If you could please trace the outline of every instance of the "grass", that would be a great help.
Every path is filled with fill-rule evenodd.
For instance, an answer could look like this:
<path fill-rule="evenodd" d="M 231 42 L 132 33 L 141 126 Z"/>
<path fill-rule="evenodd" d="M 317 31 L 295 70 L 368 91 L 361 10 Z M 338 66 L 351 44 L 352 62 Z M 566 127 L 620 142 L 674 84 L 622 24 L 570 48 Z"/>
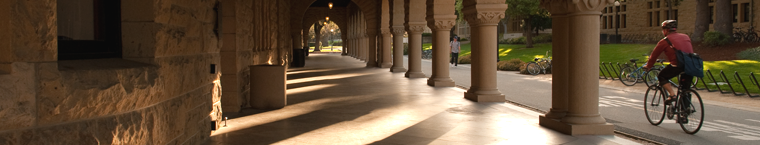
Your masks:
<path fill-rule="evenodd" d="M 320 52 L 342 52 L 341 49 L 342 51 L 342 46 L 333 46 L 332 49 L 333 47 L 332 51 L 331 51 L 331 47 L 329 46 L 323 46 L 320 51 Z M 313 47 L 310 47 L 310 51 L 308 52 L 313 52 L 313 51 L 315 47 L 311 46 Z"/>
<path fill-rule="evenodd" d="M 742 80 L 752 94 L 760 94 L 760 89 L 750 80 L 749 76 L 750 72 L 760 73 L 760 61 L 752 60 L 731 60 L 729 61 L 704 61 L 705 70 L 710 70 L 717 82 L 727 82 L 720 77 L 720 71 L 723 70 L 728 80 L 734 87 L 737 92 L 745 92 L 744 89 L 734 77 L 734 72 L 738 72 Z M 615 64 L 618 63 L 622 64 L 628 62 L 633 58 L 639 59 L 638 64 L 639 66 L 645 62 L 655 45 L 653 44 L 600 44 L 600 62 L 611 63 Z M 532 61 L 537 57 L 545 57 L 545 53 L 551 50 L 552 46 L 551 43 L 543 43 L 539 44 L 535 44 L 533 48 L 525 48 L 525 45 L 499 44 L 499 60 L 509 60 L 514 58 L 518 58 L 523 61 L 528 62 Z M 462 44 L 459 56 L 468 55 L 471 53 L 471 44 Z M 717 89 L 712 80 L 706 75 L 703 79 L 710 89 Z M 431 49 L 431 43 L 424 43 L 423 50 Z M 729 85 L 718 85 L 722 90 L 730 90 Z M 704 89 L 704 84 L 700 83 L 697 86 Z M 613 77 L 617 77 L 616 71 L 612 73 Z M 604 74 L 611 75 L 606 72 L 600 72 L 600 75 Z M 760 77 L 760 74 L 755 74 L 756 77 Z M 615 69 L 620 69 L 616 67 Z M 712 85 L 708 83 L 713 83 Z"/>

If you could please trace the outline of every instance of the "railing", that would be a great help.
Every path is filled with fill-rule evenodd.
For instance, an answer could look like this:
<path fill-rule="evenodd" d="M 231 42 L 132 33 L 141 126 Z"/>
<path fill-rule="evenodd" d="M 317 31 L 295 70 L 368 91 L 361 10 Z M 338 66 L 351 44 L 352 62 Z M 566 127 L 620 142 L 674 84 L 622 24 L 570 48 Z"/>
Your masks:
<path fill-rule="evenodd" d="M 741 76 L 738 72 L 733 72 L 733 83 L 726 74 L 721 70 L 718 75 L 717 79 L 710 70 L 705 70 L 705 77 L 696 77 L 694 82 L 692 88 L 696 90 L 705 90 L 709 92 L 719 92 L 723 94 L 733 94 L 737 96 L 742 96 L 746 95 L 753 98 L 760 97 L 760 94 L 752 94 L 748 88 L 756 87 L 760 91 L 760 84 L 757 79 L 754 73 L 750 72 L 747 78 L 747 80 L 743 80 Z M 600 71 L 600 75 L 599 79 L 612 80 L 619 80 L 620 71 L 624 66 L 628 66 L 630 64 L 626 63 L 621 65 L 620 63 L 613 64 L 610 62 L 602 62 L 599 67 Z M 716 89 L 711 89 L 709 85 L 714 85 Z M 705 78 L 709 79 L 711 83 L 704 81 Z M 634 62 L 632 67 L 639 67 Z M 721 88 L 721 86 L 725 86 L 729 88 L 727 89 Z M 701 83 L 702 88 L 698 87 Z M 750 84 L 744 82 L 748 81 Z"/>

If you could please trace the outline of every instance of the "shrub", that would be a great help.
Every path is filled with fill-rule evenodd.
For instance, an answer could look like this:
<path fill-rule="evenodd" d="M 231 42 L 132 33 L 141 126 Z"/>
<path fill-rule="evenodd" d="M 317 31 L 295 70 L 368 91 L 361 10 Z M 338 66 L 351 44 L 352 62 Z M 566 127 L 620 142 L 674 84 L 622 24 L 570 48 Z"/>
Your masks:
<path fill-rule="evenodd" d="M 704 33 L 704 37 L 703 44 L 705 44 L 711 46 L 718 46 L 727 44 L 730 42 L 731 38 L 727 35 L 714 31 L 709 31 Z"/>
<path fill-rule="evenodd" d="M 756 60 L 760 61 L 760 47 L 756 47 L 758 48 L 751 48 L 738 53 L 737 56 L 737 58 L 742 59 L 752 60 Z"/>
<path fill-rule="evenodd" d="M 459 42 L 460 41 L 468 41 L 468 39 L 466 38 L 460 38 Z"/>
<path fill-rule="evenodd" d="M 403 43 L 404 48 L 403 51 L 403 55 L 408 55 L 408 47 L 409 49 L 408 43 Z"/>
<path fill-rule="evenodd" d="M 432 36 L 432 33 L 423 33 L 421 34 L 423 37 L 427 37 Z"/>
<path fill-rule="evenodd" d="M 460 56 L 458 60 L 458 64 L 471 64 L 471 55 L 469 54 L 461 56 Z"/>
<path fill-rule="evenodd" d="M 526 63 L 517 58 L 506 61 L 502 61 L 498 62 L 497 66 L 498 70 L 509 71 L 519 71 L 521 66 L 526 64 Z"/>
<path fill-rule="evenodd" d="M 524 65 L 520 66 L 519 70 L 520 68 L 520 74 L 530 74 L 527 70 L 527 63 Z"/>
<path fill-rule="evenodd" d="M 534 44 L 535 43 L 542 43 L 551 42 L 552 40 L 552 35 L 550 34 L 540 34 L 540 35 L 533 37 Z"/>

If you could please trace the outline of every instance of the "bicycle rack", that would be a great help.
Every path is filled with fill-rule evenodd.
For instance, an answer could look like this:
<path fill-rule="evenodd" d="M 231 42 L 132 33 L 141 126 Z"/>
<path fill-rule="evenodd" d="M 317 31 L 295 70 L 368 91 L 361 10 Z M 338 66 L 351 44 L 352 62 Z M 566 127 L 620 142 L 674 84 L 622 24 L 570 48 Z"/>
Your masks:
<path fill-rule="evenodd" d="M 738 72 L 735 71 L 734 75 L 734 79 L 738 82 L 741 83 L 742 87 L 744 87 L 744 90 L 747 91 L 747 90 L 739 76 Z M 732 88 L 734 87 L 730 85 L 730 84 L 729 82 L 729 86 L 734 93 L 734 95 L 738 96 L 745 95 L 744 93 L 739 93 Z M 727 76 L 722 76 L 725 77 Z"/>
<path fill-rule="evenodd" d="M 739 96 L 741 95 L 745 95 L 741 93 L 736 93 L 736 91 L 735 90 L 726 76 L 721 69 L 720 75 L 723 79 L 728 85 L 731 91 L 732 92 L 725 92 L 721 91 L 721 93 L 727 94 L 732 93 L 735 95 Z"/>
<path fill-rule="evenodd" d="M 605 65 L 605 70 L 606 70 L 609 75 L 610 73 L 610 77 L 613 81 L 614 80 L 618 79 L 619 81 L 619 75 L 618 77 L 618 78 L 617 78 L 613 76 L 615 74 L 611 73 L 610 69 L 612 69 L 614 73 L 614 68 L 615 67 L 611 66 L 611 63 L 609 63 L 610 65 Z M 604 65 L 604 62 L 601 63 Z M 607 67 L 608 66 L 610 67 Z"/>
<path fill-rule="evenodd" d="M 599 67 L 600 71 L 600 72 L 605 80 L 608 80 L 609 79 L 602 68 L 603 67 L 607 67 L 605 66 L 604 65 L 603 61 Z M 601 77 L 600 78 L 601 80 Z"/>
<path fill-rule="evenodd" d="M 720 93 L 725 94 L 732 93 L 730 92 L 724 92 L 720 87 L 720 85 L 719 85 L 717 80 L 715 79 L 710 70 L 707 70 L 707 72 L 715 85 Z M 722 70 L 721 73 L 722 75 Z M 724 79 L 723 81 L 725 81 Z"/>
<path fill-rule="evenodd" d="M 754 80 L 752 82 L 760 91 L 760 82 L 759 84 L 756 77 L 755 77 L 753 72 L 750 72 L 749 77 L 752 79 L 750 80 Z M 748 92 L 747 91 L 748 96 L 753 97 L 760 97 L 760 95 L 752 95 Z"/>
<path fill-rule="evenodd" d="M 696 77 L 695 81 L 696 80 L 697 81 L 693 87 L 691 88 L 694 88 L 696 90 L 705 90 L 709 92 L 714 92 L 718 90 L 714 90 L 710 89 L 709 88 L 703 78 L 705 77 Z M 705 88 L 698 88 L 697 86 L 699 83 L 700 82 L 701 82 Z"/>
<path fill-rule="evenodd" d="M 739 75 L 739 73 L 737 72 L 735 72 L 735 79 L 737 79 L 737 80 L 742 86 L 746 93 L 746 95 L 748 95 L 750 97 L 756 97 L 760 96 L 760 95 L 753 95 L 755 96 L 751 95 L 751 94 L 744 83 Z"/>
<path fill-rule="evenodd" d="M 612 69 L 614 73 L 615 71 L 616 76 L 617 74 L 619 79 L 620 77 L 619 75 L 622 73 L 618 71 L 622 69 L 619 67 L 616 69 L 615 70 L 615 65 L 614 65 L 610 62 L 608 62 L 609 65 Z"/>

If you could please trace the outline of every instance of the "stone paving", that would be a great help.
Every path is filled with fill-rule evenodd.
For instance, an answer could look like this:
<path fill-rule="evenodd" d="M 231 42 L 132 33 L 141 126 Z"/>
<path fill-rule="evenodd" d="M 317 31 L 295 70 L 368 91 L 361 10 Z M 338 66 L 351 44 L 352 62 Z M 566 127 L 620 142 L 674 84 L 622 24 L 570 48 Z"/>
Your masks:
<path fill-rule="evenodd" d="M 230 119 L 226 122 L 227 126 L 212 133 L 211 138 L 206 144 L 214 145 L 231 144 L 638 144 L 638 143 L 611 135 L 587 136 L 570 136 L 542 127 L 538 125 L 538 113 L 506 103 L 476 103 L 463 98 L 465 90 L 451 87 L 434 88 L 426 85 L 427 78 L 413 79 L 404 78 L 404 73 L 392 73 L 380 68 L 365 68 L 366 63 L 337 54 L 312 54 L 307 59 L 307 67 L 289 69 L 287 86 L 288 106 L 277 110 L 261 110 L 245 109 L 240 113 L 224 112 Z"/>

